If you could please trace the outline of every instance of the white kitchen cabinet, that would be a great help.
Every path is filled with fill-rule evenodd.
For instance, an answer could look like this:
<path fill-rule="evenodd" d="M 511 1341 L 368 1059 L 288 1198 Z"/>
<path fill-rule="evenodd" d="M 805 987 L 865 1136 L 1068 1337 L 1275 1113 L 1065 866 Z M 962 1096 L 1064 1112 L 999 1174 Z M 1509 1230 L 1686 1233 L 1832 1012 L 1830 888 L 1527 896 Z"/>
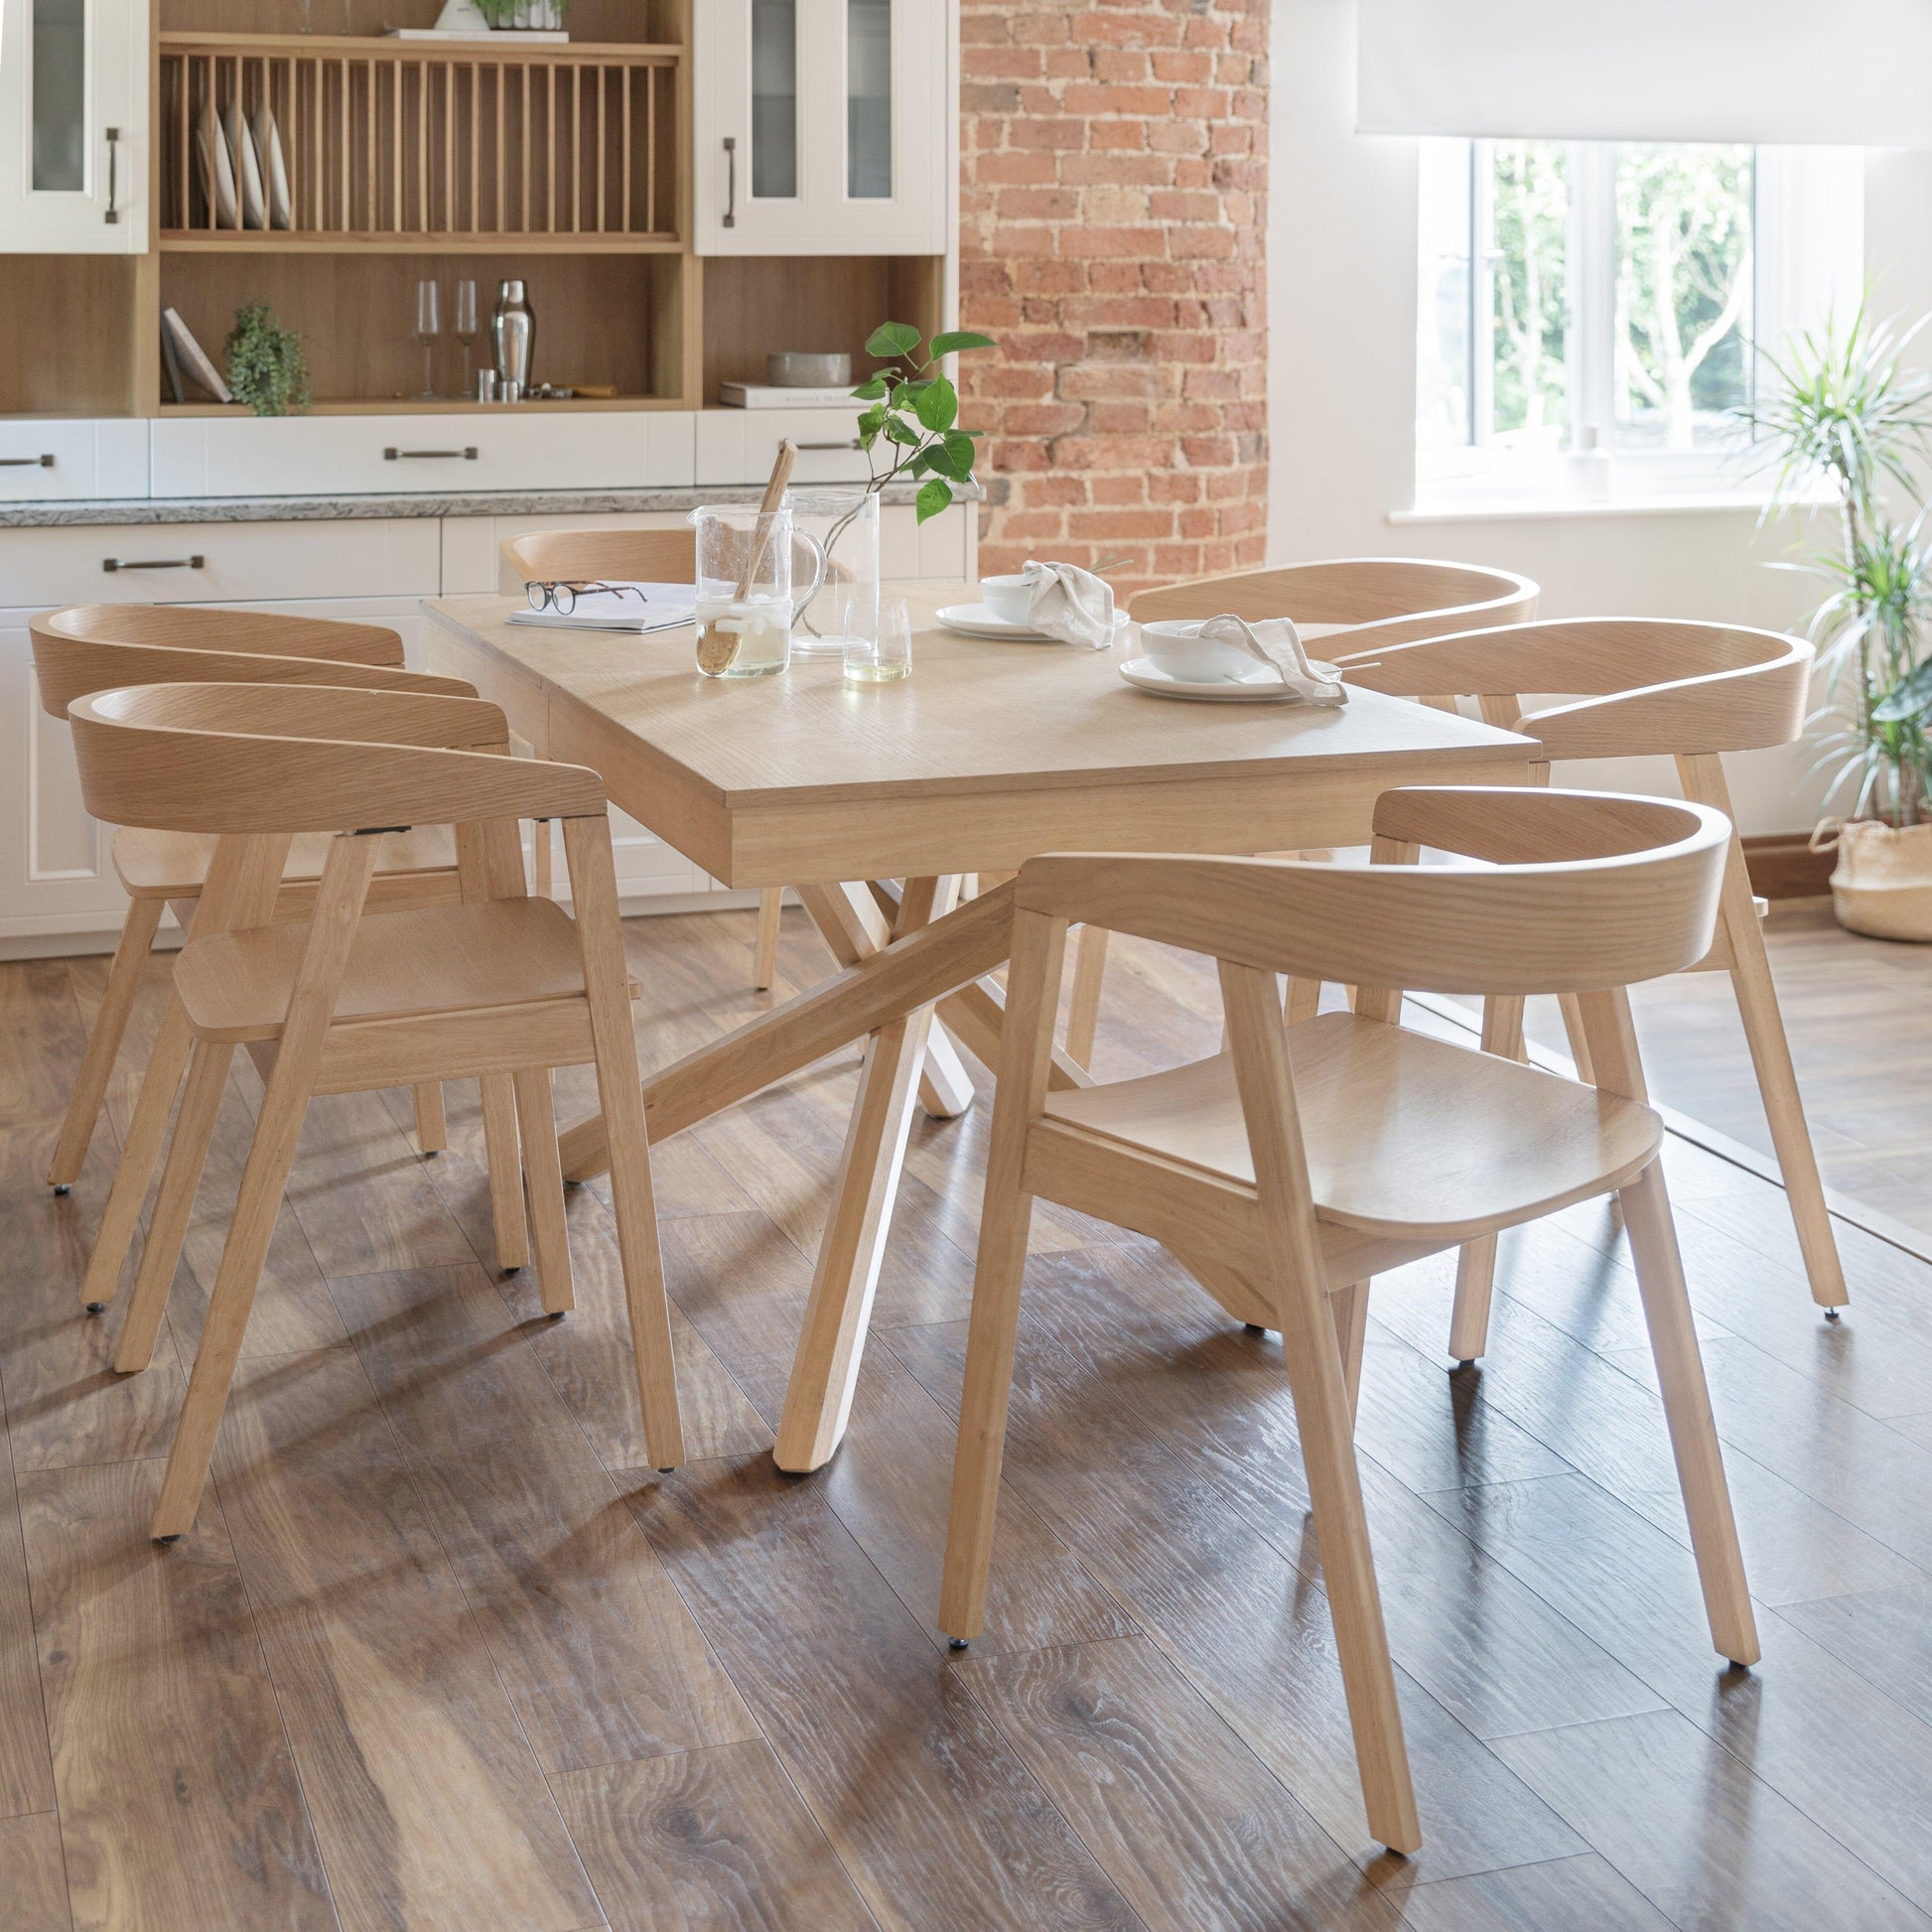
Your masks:
<path fill-rule="evenodd" d="M 147 252 L 148 0 L 0 0 L 0 250 L 4 252 L 137 254 Z"/>
<path fill-rule="evenodd" d="M 943 254 L 949 249 L 948 131 L 954 114 L 953 0 L 703 0 L 694 18 L 695 247 L 699 254 Z"/>

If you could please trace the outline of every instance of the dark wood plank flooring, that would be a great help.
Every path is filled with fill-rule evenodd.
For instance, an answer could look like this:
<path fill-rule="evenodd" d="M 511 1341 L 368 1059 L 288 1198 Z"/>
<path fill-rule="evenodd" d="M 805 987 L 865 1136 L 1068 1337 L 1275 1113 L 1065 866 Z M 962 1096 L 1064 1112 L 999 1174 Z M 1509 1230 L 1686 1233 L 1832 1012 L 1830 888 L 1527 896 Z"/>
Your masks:
<path fill-rule="evenodd" d="M 1626 1252 L 1600 1202 L 1505 1240 L 1491 1356 L 1461 1373 L 1443 1356 L 1453 1268 L 1446 1256 L 1375 1284 L 1358 1436 L 1428 1845 L 1400 1862 L 1366 1840 L 1287 1388 L 1275 1344 L 1232 1325 L 1158 1248 L 1053 1210 L 1036 1226 L 988 1631 L 961 1659 L 933 1627 L 988 1109 L 917 1127 L 847 1446 L 818 1477 L 780 1477 L 767 1457 L 857 1065 L 847 1053 L 663 1148 L 656 1171 L 692 1461 L 668 1479 L 645 1466 L 605 1188 L 572 1192 L 577 1312 L 542 1321 L 535 1281 L 494 1275 L 475 1093 L 452 1088 L 450 1152 L 417 1159 L 406 1093 L 328 1101 L 310 1122 L 197 1531 L 166 1552 L 144 1533 L 259 1088 L 244 1059 L 233 1078 L 155 1365 L 124 1381 L 74 1293 L 135 1086 L 123 1072 L 86 1176 L 67 1200 L 40 1184 L 105 962 L 0 964 L 0 1928 L 514 1932 L 1130 1927 L 1472 1932 L 1932 1926 L 1932 1262 L 1880 1234 L 1843 1227 L 1854 1307 L 1829 1328 L 1808 1303 L 1779 1193 L 1752 1170 L 1676 1139 L 1668 1163 L 1766 1646 L 1758 1671 L 1730 1674 L 1709 1650 Z M 1932 1145 L 1931 954 L 1847 941 L 1810 908 L 1775 912 L 1772 943 L 1832 1183 L 1909 1219 Z M 632 921 L 645 1062 L 683 1052 L 826 970 L 819 943 L 789 914 L 776 994 L 749 992 L 750 914 Z M 1640 1005 L 1660 1097 L 1747 1142 L 1752 1091 L 1716 977 L 1647 989 Z M 1100 1070 L 1124 1074 L 1207 1049 L 1219 1032 L 1210 974 L 1195 961 L 1117 943 Z M 133 1032 L 150 1036 L 166 980 L 154 966 Z M 560 1079 L 564 1119 L 588 1103 L 587 1076 Z"/>

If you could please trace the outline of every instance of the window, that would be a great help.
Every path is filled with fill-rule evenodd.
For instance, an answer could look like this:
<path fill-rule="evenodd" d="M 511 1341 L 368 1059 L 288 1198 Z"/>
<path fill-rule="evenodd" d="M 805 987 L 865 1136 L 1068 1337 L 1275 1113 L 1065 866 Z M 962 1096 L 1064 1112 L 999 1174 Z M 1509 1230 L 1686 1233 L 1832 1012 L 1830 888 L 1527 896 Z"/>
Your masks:
<path fill-rule="evenodd" d="M 1751 480 L 1749 432 L 1735 412 L 1755 398 L 1758 351 L 1859 298 L 1862 275 L 1862 158 L 1856 151 L 1687 144 L 1425 139 L 1421 144 L 1417 449 L 1419 492 L 1660 495 L 1741 490 Z"/>

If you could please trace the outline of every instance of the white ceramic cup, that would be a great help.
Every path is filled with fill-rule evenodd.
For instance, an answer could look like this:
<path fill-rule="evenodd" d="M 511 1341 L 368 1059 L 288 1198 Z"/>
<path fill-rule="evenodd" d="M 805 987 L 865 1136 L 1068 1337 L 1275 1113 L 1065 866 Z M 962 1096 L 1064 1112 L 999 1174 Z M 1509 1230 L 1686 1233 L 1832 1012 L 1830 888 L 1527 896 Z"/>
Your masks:
<path fill-rule="evenodd" d="M 979 581 L 982 602 L 995 618 L 1012 624 L 1025 625 L 1029 623 L 1031 611 L 1031 590 L 1025 575 L 1007 575 L 983 578 Z"/>
<path fill-rule="evenodd" d="M 1255 665 L 1256 659 L 1240 646 L 1201 636 L 1201 621 L 1158 621 L 1141 624 L 1141 648 L 1143 656 L 1162 672 L 1180 680 L 1205 681 L 1239 673 Z"/>

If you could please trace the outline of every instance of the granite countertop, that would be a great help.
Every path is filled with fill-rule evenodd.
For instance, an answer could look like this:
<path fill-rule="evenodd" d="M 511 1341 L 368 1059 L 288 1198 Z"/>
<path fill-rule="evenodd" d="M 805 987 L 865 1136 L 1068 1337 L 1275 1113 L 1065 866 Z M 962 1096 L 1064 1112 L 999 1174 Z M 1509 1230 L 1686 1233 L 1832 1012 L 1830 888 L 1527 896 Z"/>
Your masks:
<path fill-rule="evenodd" d="M 595 514 L 687 510 L 706 503 L 759 499 L 758 484 L 601 489 L 178 498 L 78 499 L 0 503 L 0 527 L 87 526 L 542 514 Z M 881 493 L 887 505 L 911 504 L 919 485 L 899 483 Z"/>

